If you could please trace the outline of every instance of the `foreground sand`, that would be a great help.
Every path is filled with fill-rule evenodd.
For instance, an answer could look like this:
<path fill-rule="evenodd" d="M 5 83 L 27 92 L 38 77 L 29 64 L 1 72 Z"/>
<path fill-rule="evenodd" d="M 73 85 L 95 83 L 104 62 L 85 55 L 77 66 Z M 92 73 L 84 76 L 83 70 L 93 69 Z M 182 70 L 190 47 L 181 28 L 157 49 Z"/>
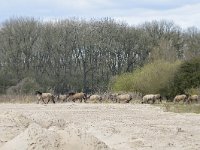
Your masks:
<path fill-rule="evenodd" d="M 141 150 L 192 150 L 200 150 L 200 115 L 194 114 L 180 114 L 165 112 L 160 108 L 148 105 L 134 104 L 90 104 L 69 103 L 65 104 L 50 104 L 46 105 L 38 104 L 0 104 L 0 150 L 29 150 L 33 149 L 38 150 L 57 150 L 105 150 L 109 149 L 120 150 L 128 150 L 132 149 Z"/>

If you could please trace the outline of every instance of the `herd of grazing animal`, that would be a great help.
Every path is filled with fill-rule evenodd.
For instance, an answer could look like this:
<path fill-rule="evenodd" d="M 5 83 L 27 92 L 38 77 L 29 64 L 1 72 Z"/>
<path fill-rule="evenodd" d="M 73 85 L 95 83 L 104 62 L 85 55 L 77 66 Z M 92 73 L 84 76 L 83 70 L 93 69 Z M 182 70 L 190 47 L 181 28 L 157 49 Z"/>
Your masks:
<path fill-rule="evenodd" d="M 36 91 L 35 93 L 37 97 L 38 101 L 38 104 L 41 100 L 44 104 L 48 104 L 50 102 L 54 102 L 52 103 L 59 102 L 77 102 L 75 101 L 83 102 L 87 103 L 87 100 L 92 101 L 96 101 L 101 103 L 104 100 L 102 99 L 106 99 L 110 100 L 115 103 L 128 103 L 134 98 L 129 94 L 120 94 L 116 93 L 108 94 L 106 97 L 102 95 L 103 96 L 96 94 L 87 96 L 87 94 L 82 92 L 79 93 L 71 92 L 62 95 L 60 94 L 56 96 L 50 93 L 43 93 L 39 91 Z M 176 95 L 173 101 L 175 103 L 177 103 L 182 102 L 187 104 L 196 103 L 197 103 L 200 97 L 197 95 L 192 95 L 188 96 L 184 94 L 180 95 Z M 160 103 L 162 103 L 162 96 L 159 94 L 149 94 L 144 96 L 143 95 L 141 103 L 143 104 L 147 104 L 151 103 L 153 104 L 157 101 Z"/>
<path fill-rule="evenodd" d="M 174 99 L 173 100 L 174 103 L 177 103 L 182 102 L 186 104 L 190 104 L 196 102 L 194 103 L 198 103 L 198 101 L 200 97 L 197 95 L 192 95 L 188 96 L 185 94 L 181 94 L 183 95 L 176 95 Z M 160 104 L 162 102 L 162 98 L 160 94 L 151 94 L 143 96 L 142 101 L 142 103 L 149 103 L 151 101 L 153 103 L 155 103 L 157 99 L 158 101 L 159 99 Z"/>

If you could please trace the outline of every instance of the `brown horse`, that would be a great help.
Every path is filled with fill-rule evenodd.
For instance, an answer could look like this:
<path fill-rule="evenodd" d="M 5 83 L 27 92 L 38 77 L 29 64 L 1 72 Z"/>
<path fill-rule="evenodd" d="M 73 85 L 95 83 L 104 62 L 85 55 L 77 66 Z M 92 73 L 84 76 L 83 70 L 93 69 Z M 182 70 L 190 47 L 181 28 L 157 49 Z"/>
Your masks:
<path fill-rule="evenodd" d="M 49 93 L 43 93 L 39 91 L 36 91 L 35 93 L 38 99 L 38 104 L 41 99 L 45 104 L 47 104 L 48 104 L 49 100 L 50 102 L 52 100 L 53 103 L 55 103 L 54 98 L 55 98 L 53 94 Z M 46 103 L 45 102 L 46 99 L 47 101 L 47 103 Z"/>
<path fill-rule="evenodd" d="M 85 93 L 81 92 L 82 93 L 69 93 L 68 95 L 68 99 L 74 102 L 77 100 L 79 100 L 81 103 L 83 99 L 85 103 L 87 99 L 87 95 Z"/>

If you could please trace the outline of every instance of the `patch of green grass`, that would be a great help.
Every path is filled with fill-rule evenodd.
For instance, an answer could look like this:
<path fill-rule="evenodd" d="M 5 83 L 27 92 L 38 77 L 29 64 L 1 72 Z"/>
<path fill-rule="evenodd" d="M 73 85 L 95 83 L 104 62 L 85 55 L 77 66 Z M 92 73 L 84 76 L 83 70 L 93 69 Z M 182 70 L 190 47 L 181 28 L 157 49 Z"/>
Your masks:
<path fill-rule="evenodd" d="M 168 103 L 165 103 L 161 104 L 156 104 L 156 106 L 159 106 L 165 109 L 163 110 L 169 112 L 184 113 L 195 113 L 200 114 L 200 104 L 185 104 L 179 103 L 181 104 Z"/>

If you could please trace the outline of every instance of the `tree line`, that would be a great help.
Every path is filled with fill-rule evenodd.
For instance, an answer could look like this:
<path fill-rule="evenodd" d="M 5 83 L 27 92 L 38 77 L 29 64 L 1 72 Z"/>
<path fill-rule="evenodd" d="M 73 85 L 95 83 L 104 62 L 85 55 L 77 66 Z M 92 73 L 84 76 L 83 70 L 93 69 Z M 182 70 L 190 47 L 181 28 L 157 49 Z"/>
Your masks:
<path fill-rule="evenodd" d="M 89 92 L 100 92 L 108 90 L 109 83 L 113 76 L 119 75 L 126 72 L 131 72 L 156 59 L 163 59 L 169 62 L 174 62 L 178 60 L 186 60 L 194 57 L 200 55 L 200 32 L 195 26 L 184 30 L 171 21 L 156 21 L 148 22 L 135 26 L 131 26 L 123 22 L 118 22 L 111 18 L 103 18 L 99 20 L 92 19 L 88 21 L 81 19 L 74 18 L 55 21 L 43 21 L 32 18 L 19 17 L 21 18 L 12 18 L 5 21 L 0 25 L 0 93 L 5 93 L 14 87 L 23 86 L 23 82 L 29 90 L 24 90 L 25 93 L 33 92 L 34 88 L 39 88 L 44 91 L 52 89 L 57 93 L 62 93 L 71 90 Z"/>

